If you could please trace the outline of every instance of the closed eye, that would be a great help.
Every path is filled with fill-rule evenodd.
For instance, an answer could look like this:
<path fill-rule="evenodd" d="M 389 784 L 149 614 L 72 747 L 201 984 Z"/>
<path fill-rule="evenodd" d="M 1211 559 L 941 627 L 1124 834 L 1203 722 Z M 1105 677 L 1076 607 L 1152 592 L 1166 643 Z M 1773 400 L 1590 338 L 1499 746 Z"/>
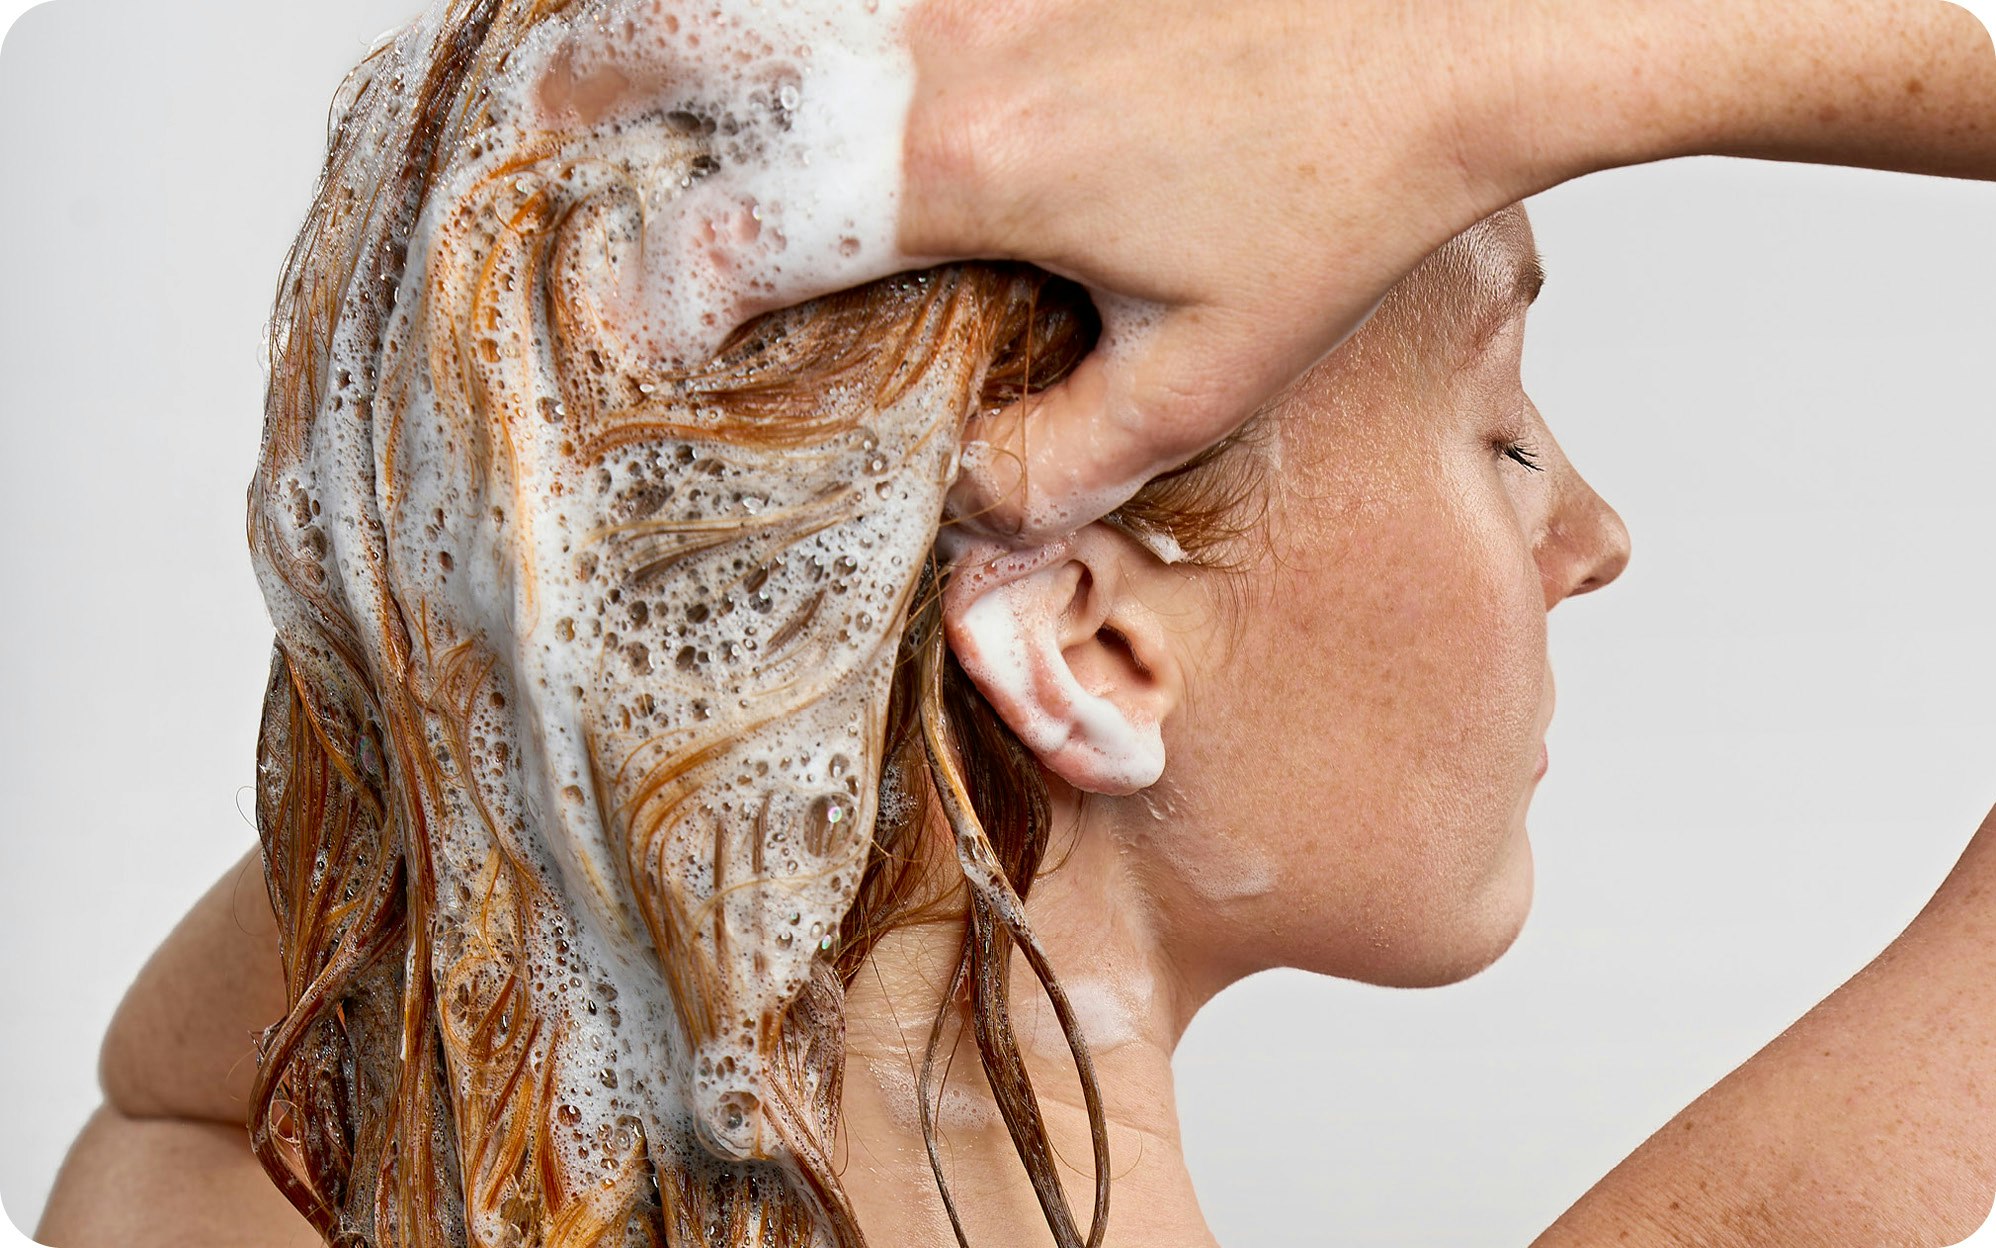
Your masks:
<path fill-rule="evenodd" d="M 1500 445 L 1501 452 L 1507 457 L 1532 471 L 1541 472 L 1546 469 L 1538 462 L 1536 449 L 1527 443 L 1517 442 L 1506 442 Z"/>

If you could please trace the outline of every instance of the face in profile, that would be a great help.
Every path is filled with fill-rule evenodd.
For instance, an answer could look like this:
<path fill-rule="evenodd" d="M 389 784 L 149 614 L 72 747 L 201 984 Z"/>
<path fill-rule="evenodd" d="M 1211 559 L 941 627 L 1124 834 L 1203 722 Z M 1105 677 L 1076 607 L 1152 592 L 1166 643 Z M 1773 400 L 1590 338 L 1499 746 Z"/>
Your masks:
<path fill-rule="evenodd" d="M 1527 216 L 1515 206 L 1464 232 L 1398 285 L 1367 328 L 1266 410 L 1236 453 L 1253 460 L 1264 516 L 1244 535 L 1238 570 L 1168 568 L 1129 544 L 1132 579 L 1164 625 L 1155 644 L 1182 685 L 1159 717 L 1166 763 L 1159 783 L 1133 798 L 1095 799 L 1095 815 L 1144 861 L 1176 969 L 1208 991 L 1249 972 L 1280 964 L 1395 986 L 1438 984 L 1472 975 L 1508 948 L 1528 912 L 1533 877 L 1525 814 L 1541 774 L 1555 691 L 1546 649 L 1546 613 L 1561 600 L 1614 580 L 1629 556 L 1622 522 L 1567 461 L 1522 385 L 1520 366 L 1526 311 L 1542 280 Z M 1113 663 L 1096 668 L 1096 687 L 1113 684 Z"/>

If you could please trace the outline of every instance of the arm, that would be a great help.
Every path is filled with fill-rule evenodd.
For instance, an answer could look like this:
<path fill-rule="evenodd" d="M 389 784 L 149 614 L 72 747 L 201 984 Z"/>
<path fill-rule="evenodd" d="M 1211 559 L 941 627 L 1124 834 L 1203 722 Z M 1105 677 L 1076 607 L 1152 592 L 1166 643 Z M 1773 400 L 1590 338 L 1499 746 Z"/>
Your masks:
<path fill-rule="evenodd" d="M 208 890 L 148 962 L 118 1008 L 101 1051 L 99 1073 L 105 1103 L 86 1124 L 59 1172 L 35 1238 L 59 1248 L 138 1248 L 318 1245 L 318 1235 L 277 1192 L 250 1151 L 246 1128 L 256 1035 L 286 1012 L 276 928 L 264 889 L 258 852 L 253 849 Z"/>
<path fill-rule="evenodd" d="M 1855 1244 L 1956 1245 L 1985 1221 L 1996 1196 L 1996 814 L 1993 809 L 1939 891 L 1906 930 L 1871 964 L 1667 1124 L 1588 1192 L 1536 1242 L 1534 1248 L 1568 1248 L 1615 1242 L 1633 1248 L 1767 1248 Z"/>
<path fill-rule="evenodd" d="M 1268 0 L 1219 5 L 1199 0 L 927 0 L 910 29 L 918 80 L 905 142 L 900 247 L 907 256 L 1017 257 L 1077 279 L 1096 296 L 1116 350 L 1095 352 L 1067 380 L 1029 403 L 977 419 L 951 507 L 997 537 L 1044 541 L 1104 513 L 1152 475 L 1217 440 L 1349 334 L 1394 281 L 1452 234 L 1505 205 L 1591 171 L 1703 152 L 1996 179 L 1996 61 L 1988 35 L 1967 11 L 1938 0 Z"/>
<path fill-rule="evenodd" d="M 1687 155 L 1711 154 L 1832 164 L 1965 178 L 1996 179 L 1996 53 L 1989 34 L 1964 8 L 1934 0 L 1708 0 L 1662 5 L 1637 0 L 1517 0 L 1541 15 L 1518 28 L 1542 33 L 1504 59 L 1520 79 L 1510 92 L 1489 95 L 1501 111 L 1485 115 L 1482 125 L 1512 161 L 1525 161 L 1525 183 L 1534 191 L 1600 169 Z"/>

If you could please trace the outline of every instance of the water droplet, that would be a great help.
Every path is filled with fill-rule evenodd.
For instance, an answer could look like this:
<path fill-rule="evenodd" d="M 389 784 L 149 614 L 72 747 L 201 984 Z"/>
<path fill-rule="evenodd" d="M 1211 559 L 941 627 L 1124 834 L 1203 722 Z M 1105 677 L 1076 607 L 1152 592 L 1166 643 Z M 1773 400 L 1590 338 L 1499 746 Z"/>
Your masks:
<path fill-rule="evenodd" d="M 847 823 L 854 813 L 851 804 L 843 796 L 823 796 L 811 803 L 804 825 L 804 845 L 809 852 L 821 857 L 829 853 L 838 842 L 844 839 Z"/>

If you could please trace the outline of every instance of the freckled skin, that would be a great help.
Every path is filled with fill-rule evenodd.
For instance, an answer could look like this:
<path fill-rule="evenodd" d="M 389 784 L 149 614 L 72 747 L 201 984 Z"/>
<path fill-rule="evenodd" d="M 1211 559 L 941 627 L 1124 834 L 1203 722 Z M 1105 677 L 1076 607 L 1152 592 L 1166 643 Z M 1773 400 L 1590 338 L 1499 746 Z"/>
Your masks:
<path fill-rule="evenodd" d="M 1565 461 L 1519 381 L 1525 301 L 1537 287 L 1529 226 L 1514 208 L 1467 232 L 1400 285 L 1368 328 L 1309 374 L 1267 415 L 1257 467 L 1267 511 L 1246 536 L 1235 571 L 1164 563 L 1133 542 L 1084 541 L 1101 594 L 1137 599 L 1160 627 L 1125 631 L 1119 644 L 1067 635 L 1064 657 L 1089 688 L 1126 707 L 1164 706 L 1165 774 L 1146 792 L 1118 797 L 1050 783 L 1056 839 L 1027 909 L 1057 971 L 1081 984 L 1101 975 L 1154 985 L 1127 1026 L 1095 1052 L 1116 1171 L 1110 1244 L 1207 1243 L 1178 1142 L 1169 1055 L 1193 1014 L 1224 985 L 1266 967 L 1291 966 L 1388 985 L 1443 984 L 1480 971 L 1514 940 L 1531 902 L 1531 855 L 1524 824 L 1553 698 L 1545 613 L 1562 598 L 1612 581 L 1629 556 L 1622 522 Z M 854 1068 L 907 1063 L 908 1019 L 923 1019 L 956 954 L 954 927 L 891 932 L 846 998 Z M 846 1183 L 866 1228 L 885 1242 L 925 1242 L 939 1211 L 906 1198 L 926 1176 L 920 1140 L 898 1127 L 864 1081 L 848 1077 L 845 1107 Z M 971 1240 L 1040 1242 L 1039 1215 L 1001 1130 L 946 1132 L 953 1174 L 968 1192 Z M 1071 1061 L 1036 992 L 1014 989 L 1014 1018 L 1056 1151 L 1085 1157 L 1089 1145 Z M 973 1061 L 959 1059 L 953 1085 L 988 1098 Z M 1087 1175 L 1069 1175 L 1069 1200 L 1086 1207 Z M 1542 472 L 1504 454 L 1522 443 Z"/>
<path fill-rule="evenodd" d="M 1565 595 L 1612 580 L 1628 556 L 1622 524 L 1561 456 L 1519 381 L 1524 308 L 1491 308 L 1492 317 L 1431 315 L 1427 303 L 1460 308 L 1532 254 L 1529 227 L 1520 210 L 1494 218 L 1459 247 L 1475 260 L 1464 273 L 1438 260 L 1416 273 L 1360 339 L 1308 375 L 1273 415 L 1282 469 L 1269 477 L 1269 517 L 1240 611 L 1221 607 L 1220 573 L 1195 574 L 1208 605 L 1188 611 L 1187 644 L 1195 648 L 1184 714 L 1166 727 L 1180 838 L 1169 848 L 1189 876 L 1225 870 L 1226 857 L 1260 853 L 1276 865 L 1277 883 L 1264 894 L 1215 905 L 1166 905 L 1183 972 L 1215 984 L 1276 964 L 1400 986 L 1449 982 L 1480 970 L 1512 943 L 1530 906 L 1532 865 L 1524 821 L 1554 697 L 1546 649 L 1546 611 Z M 1544 471 L 1533 471 L 1502 454 L 1504 443 L 1526 443 Z"/>

